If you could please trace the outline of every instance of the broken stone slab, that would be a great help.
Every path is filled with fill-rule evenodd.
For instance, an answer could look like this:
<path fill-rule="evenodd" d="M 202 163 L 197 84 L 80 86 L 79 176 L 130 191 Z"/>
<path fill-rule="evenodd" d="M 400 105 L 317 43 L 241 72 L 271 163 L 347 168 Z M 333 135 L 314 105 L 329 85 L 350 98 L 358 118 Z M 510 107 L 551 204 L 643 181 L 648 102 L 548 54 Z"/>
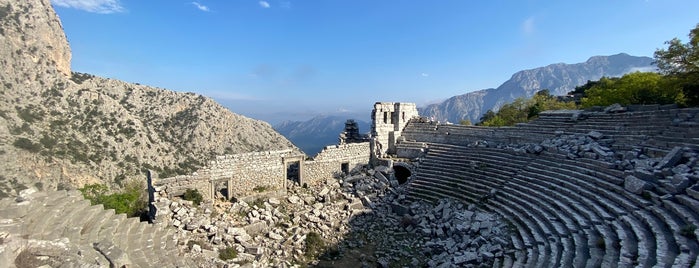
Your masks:
<path fill-rule="evenodd" d="M 593 139 L 597 140 L 603 138 L 604 136 L 601 132 L 595 131 L 591 131 L 587 133 L 587 136 Z"/>
<path fill-rule="evenodd" d="M 389 181 L 382 172 L 378 172 L 374 174 L 374 177 L 378 179 L 380 181 L 386 183 L 384 184 L 389 184 Z"/>
<path fill-rule="evenodd" d="M 391 168 L 387 167 L 389 166 L 384 166 L 382 165 L 374 168 L 375 171 L 378 172 L 385 174 L 389 174 L 391 172 Z"/>
<path fill-rule="evenodd" d="M 690 180 L 683 174 L 676 174 L 672 177 L 671 181 L 673 190 L 677 193 L 684 191 L 689 185 L 690 184 Z"/>
<path fill-rule="evenodd" d="M 626 111 L 626 108 L 617 103 L 615 103 L 605 108 L 604 111 L 606 113 L 621 113 Z"/>
<path fill-rule="evenodd" d="M 656 166 L 656 168 L 661 169 L 675 166 L 681 159 L 682 157 L 682 148 L 677 146 L 671 150 L 671 151 L 666 154 L 663 158 Z"/>
<path fill-rule="evenodd" d="M 272 198 L 274 197 L 270 198 L 269 197 L 268 202 L 269 204 L 276 207 L 277 206 L 281 204 L 280 200 L 276 198 Z"/>
<path fill-rule="evenodd" d="M 121 249 L 115 246 L 114 244 L 107 240 L 104 240 L 93 244 L 93 248 L 102 254 L 109 262 L 111 267 L 131 267 L 132 264 L 127 254 Z"/>
<path fill-rule="evenodd" d="M 651 172 L 647 170 L 640 168 L 636 168 L 633 173 L 633 176 L 636 178 L 646 181 L 651 182 L 656 180 L 656 176 Z"/>
<path fill-rule="evenodd" d="M 287 197 L 287 201 L 293 204 L 298 204 L 302 202 L 300 198 L 298 196 L 294 195 Z"/>
<path fill-rule="evenodd" d="M 454 264 L 460 265 L 459 264 L 474 262 L 477 258 L 478 256 L 476 252 L 466 252 L 462 255 L 456 256 L 454 256 L 453 260 Z"/>
<path fill-rule="evenodd" d="M 624 187 L 627 191 L 637 194 L 641 194 L 644 190 L 648 190 L 652 188 L 652 185 L 646 181 L 638 178 L 632 175 L 630 175 L 625 178 Z"/>
<path fill-rule="evenodd" d="M 410 210 L 409 208 L 400 204 L 396 203 L 391 203 L 391 208 L 393 212 L 394 213 L 399 216 L 403 216 L 407 214 L 409 214 Z"/>
<path fill-rule="evenodd" d="M 697 183 L 686 189 L 687 194 L 697 200 L 699 200 L 699 183 Z"/>
<path fill-rule="evenodd" d="M 594 145 L 596 146 L 591 146 L 591 150 L 598 155 L 605 157 L 613 155 L 613 153 L 609 152 L 609 150 L 607 147 L 606 149 L 598 145 Z"/>
<path fill-rule="evenodd" d="M 281 236 L 281 235 L 274 232 L 269 232 L 268 235 L 268 237 L 274 240 L 283 240 L 283 236 Z"/>
<path fill-rule="evenodd" d="M 324 187 L 319 193 L 320 196 L 326 196 L 330 191 L 330 189 L 326 187 Z"/>
<path fill-rule="evenodd" d="M 267 229 L 267 225 L 265 221 L 260 221 L 244 226 L 243 228 L 247 234 L 253 235 L 256 234 L 260 233 L 266 230 Z"/>

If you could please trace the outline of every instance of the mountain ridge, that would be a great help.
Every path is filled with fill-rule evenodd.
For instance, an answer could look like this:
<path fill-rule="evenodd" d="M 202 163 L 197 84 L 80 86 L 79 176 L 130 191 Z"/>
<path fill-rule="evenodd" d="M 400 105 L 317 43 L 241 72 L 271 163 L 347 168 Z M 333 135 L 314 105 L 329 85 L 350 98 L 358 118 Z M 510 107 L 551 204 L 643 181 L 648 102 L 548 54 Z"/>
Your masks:
<path fill-rule="evenodd" d="M 545 66 L 516 72 L 506 81 L 496 88 L 483 89 L 464 94 L 451 97 L 440 103 L 424 106 L 419 109 L 421 115 L 437 120 L 458 123 L 464 119 L 474 123 L 479 121 L 482 114 L 491 109 L 495 111 L 505 104 L 519 97 L 531 98 L 538 90 L 547 89 L 554 95 L 565 95 L 576 87 L 583 84 L 590 80 L 597 80 L 603 76 L 619 76 L 636 70 L 648 71 L 653 70 L 652 58 L 633 56 L 623 53 L 607 56 L 593 56 L 584 62 L 571 64 L 561 63 L 550 64 Z"/>

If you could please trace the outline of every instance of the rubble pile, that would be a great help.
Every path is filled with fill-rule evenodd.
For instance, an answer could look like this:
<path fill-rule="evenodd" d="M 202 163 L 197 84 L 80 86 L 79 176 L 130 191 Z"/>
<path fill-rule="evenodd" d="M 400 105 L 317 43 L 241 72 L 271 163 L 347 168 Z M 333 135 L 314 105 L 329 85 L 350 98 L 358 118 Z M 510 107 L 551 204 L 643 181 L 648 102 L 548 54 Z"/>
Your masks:
<path fill-rule="evenodd" d="M 699 171 L 698 156 L 697 152 L 687 147 L 675 147 L 662 158 L 650 158 L 635 151 L 629 152 L 623 155 L 620 166 L 625 172 L 624 186 L 626 190 L 638 194 L 643 194 L 645 190 L 650 190 L 659 195 L 676 194 L 685 193 L 699 200 Z"/>
<path fill-rule="evenodd" d="M 366 167 L 355 169 L 348 175 L 338 179 L 328 179 L 324 185 L 316 189 L 309 189 L 297 186 L 290 187 L 285 196 L 271 196 L 246 201 L 227 202 L 223 201 L 209 202 L 195 207 L 190 201 L 159 199 L 168 204 L 166 211 L 158 211 L 169 215 L 169 220 L 162 223 L 176 228 L 181 246 L 189 258 L 202 265 L 236 267 L 289 267 L 306 264 L 334 265 L 351 260 L 354 265 L 362 264 L 367 267 L 402 265 L 407 266 L 465 266 L 500 261 L 510 247 L 506 225 L 494 215 L 452 200 L 442 200 L 433 205 L 421 202 L 409 203 L 401 193 L 401 189 L 392 187 L 398 184 L 389 167 L 380 166 L 373 169 Z M 327 246 L 324 254 L 319 256 L 306 253 L 307 239 L 310 233 L 319 234 Z M 218 253 L 227 248 L 234 248 L 238 253 L 236 258 L 225 261 L 220 259 Z"/>

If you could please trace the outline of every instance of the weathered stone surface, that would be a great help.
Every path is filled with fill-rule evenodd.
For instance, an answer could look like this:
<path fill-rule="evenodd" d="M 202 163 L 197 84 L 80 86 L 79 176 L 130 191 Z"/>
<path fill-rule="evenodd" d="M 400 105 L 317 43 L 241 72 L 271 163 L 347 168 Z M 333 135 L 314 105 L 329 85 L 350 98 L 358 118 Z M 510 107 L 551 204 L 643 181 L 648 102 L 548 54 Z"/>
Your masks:
<path fill-rule="evenodd" d="M 682 157 L 682 148 L 680 147 L 674 147 L 664 158 L 658 163 L 656 167 L 659 169 L 667 168 L 676 165 Z"/>
<path fill-rule="evenodd" d="M 131 261 L 126 253 L 121 249 L 117 247 L 109 241 L 105 240 L 94 244 L 93 247 L 103 255 L 110 263 L 110 267 L 114 268 L 123 267 L 128 267 L 132 265 Z"/>
<path fill-rule="evenodd" d="M 624 188 L 628 191 L 636 194 L 640 194 L 645 190 L 647 190 L 651 189 L 652 185 L 651 185 L 647 182 L 636 177 L 632 175 L 630 175 L 625 178 L 624 184 Z"/>

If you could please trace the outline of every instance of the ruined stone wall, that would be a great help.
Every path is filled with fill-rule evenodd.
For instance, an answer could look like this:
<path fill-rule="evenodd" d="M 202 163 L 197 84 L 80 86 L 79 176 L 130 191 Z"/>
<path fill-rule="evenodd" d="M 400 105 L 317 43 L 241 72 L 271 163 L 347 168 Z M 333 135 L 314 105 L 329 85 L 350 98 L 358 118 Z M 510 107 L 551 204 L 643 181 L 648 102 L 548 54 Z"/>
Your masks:
<path fill-rule="evenodd" d="M 269 190 L 278 190 L 285 189 L 286 177 L 286 168 L 283 162 L 283 157 L 292 156 L 292 150 L 280 150 L 276 151 L 270 151 L 218 156 L 205 167 L 190 175 L 160 179 L 155 181 L 155 186 L 164 186 L 166 191 L 169 196 L 173 196 L 182 195 L 186 189 L 197 189 L 206 198 L 212 198 L 210 191 L 211 181 L 215 181 L 216 189 L 227 188 L 227 183 L 230 179 L 232 183 L 230 191 L 231 196 L 243 196 L 253 193 L 254 187 L 264 187 Z"/>
<path fill-rule="evenodd" d="M 270 190 L 278 190 L 285 189 L 286 175 L 286 168 L 283 163 L 283 157 L 292 155 L 292 150 L 280 150 L 276 151 L 257 152 L 241 154 L 218 156 L 208 167 L 209 178 L 225 183 L 231 177 L 233 184 L 230 190 L 233 196 L 243 196 L 252 193 L 255 187 L 264 187 Z"/>
<path fill-rule="evenodd" d="M 160 192 L 166 194 L 169 199 L 173 196 L 182 196 L 187 189 L 195 189 L 199 191 L 204 197 L 208 199 L 212 198 L 209 193 L 209 187 L 210 183 L 208 178 L 198 175 L 178 175 L 178 176 L 160 179 L 154 179 L 153 183 L 155 188 L 157 189 L 156 192 Z"/>
<path fill-rule="evenodd" d="M 353 143 L 340 145 L 328 146 L 324 149 L 312 160 L 304 162 L 304 172 L 302 182 L 311 185 L 316 185 L 342 172 L 342 164 L 347 164 L 348 169 L 351 170 L 359 165 L 364 165 L 369 162 L 370 154 L 370 142 L 364 142 L 362 143 Z"/>
<path fill-rule="evenodd" d="M 418 116 L 416 105 L 411 103 L 376 102 L 372 111 L 372 136 L 377 155 L 383 155 L 387 153 L 395 153 L 395 144 L 397 140 L 401 135 L 401 132 L 410 120 Z"/>

